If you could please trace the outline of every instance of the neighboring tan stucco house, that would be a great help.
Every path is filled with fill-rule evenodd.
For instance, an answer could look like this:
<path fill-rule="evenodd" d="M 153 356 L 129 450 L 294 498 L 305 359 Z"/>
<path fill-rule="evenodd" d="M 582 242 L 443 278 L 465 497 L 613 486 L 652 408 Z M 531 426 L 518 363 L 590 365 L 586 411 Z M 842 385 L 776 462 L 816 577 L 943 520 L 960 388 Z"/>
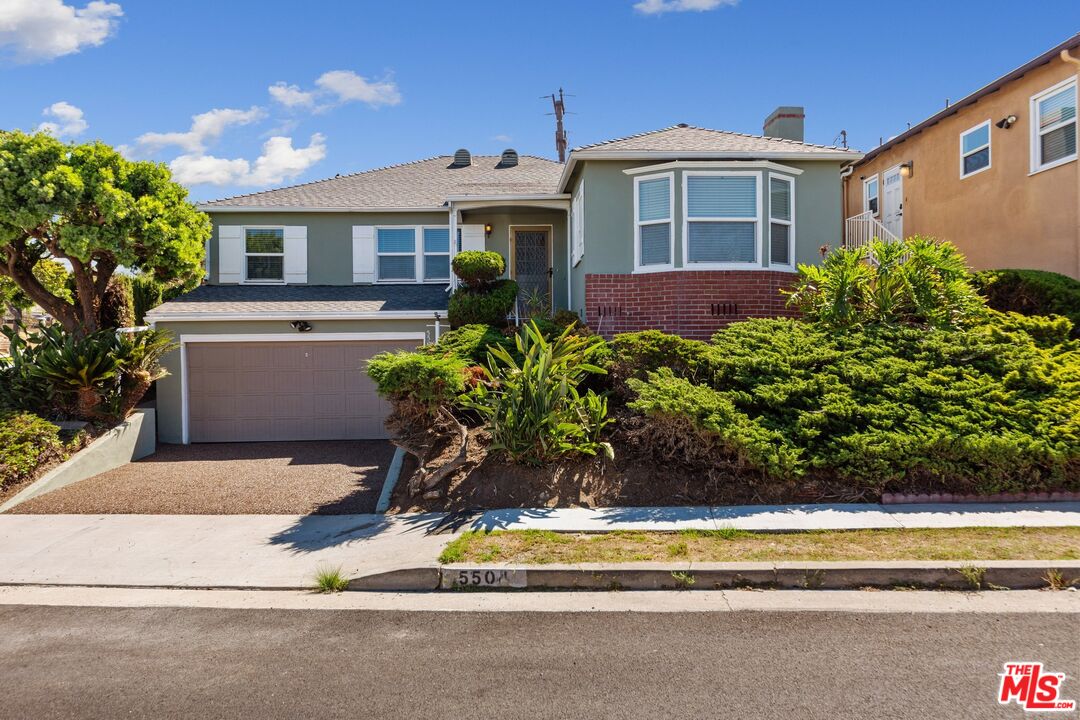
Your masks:
<path fill-rule="evenodd" d="M 1080 33 L 1049 51 L 978 90 L 867 153 L 845 177 L 844 194 L 847 244 L 858 245 L 868 236 L 886 233 L 896 236 L 929 235 L 955 243 L 975 269 L 1026 268 L 1054 271 L 1080 279 L 1080 165 L 1077 161 L 1077 87 L 1080 68 Z"/>
<path fill-rule="evenodd" d="M 781 108 L 765 125 L 769 138 L 680 125 L 574 149 L 565 164 L 508 150 L 500 156 L 471 156 L 467 151 L 203 204 L 214 224 L 207 251 L 207 281 L 201 288 L 152 310 L 147 320 L 174 333 L 182 347 L 164 360 L 171 374 L 157 384 L 158 430 L 163 442 L 347 439 L 386 437 L 383 422 L 388 409 L 363 371 L 365 360 L 378 351 L 430 342 L 444 329 L 453 255 L 465 249 L 495 250 L 507 259 L 507 273 L 522 285 L 522 296 L 541 297 L 551 311 L 572 310 L 603 335 L 651 327 L 703 339 L 730 321 L 786 313 L 779 289 L 791 283 L 797 263 L 817 262 L 821 245 L 837 246 L 842 234 L 841 169 L 862 156 L 852 150 L 803 143 L 801 108 Z"/>

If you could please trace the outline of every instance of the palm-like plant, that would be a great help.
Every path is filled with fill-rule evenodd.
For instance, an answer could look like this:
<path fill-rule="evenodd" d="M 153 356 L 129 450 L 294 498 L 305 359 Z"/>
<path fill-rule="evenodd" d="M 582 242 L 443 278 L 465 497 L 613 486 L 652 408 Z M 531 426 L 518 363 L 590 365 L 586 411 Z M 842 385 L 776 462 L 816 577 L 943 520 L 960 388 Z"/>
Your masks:
<path fill-rule="evenodd" d="M 153 382 L 164 377 L 169 373 L 160 365 L 161 358 L 176 347 L 171 335 L 167 331 L 148 330 L 131 334 L 125 333 L 117 338 L 115 346 L 115 356 L 122 373 L 120 388 L 120 401 L 117 413 L 120 418 L 126 417 L 145 394 Z"/>
<path fill-rule="evenodd" d="M 81 337 L 71 333 L 66 333 L 58 326 L 45 327 L 34 340 L 39 343 L 33 373 L 61 389 L 65 388 L 76 393 L 76 411 L 82 417 L 88 419 L 98 419 L 103 415 L 98 409 L 108 385 L 115 384 L 119 377 L 120 364 L 115 352 L 116 338 L 112 331 L 106 330 L 94 332 Z"/>

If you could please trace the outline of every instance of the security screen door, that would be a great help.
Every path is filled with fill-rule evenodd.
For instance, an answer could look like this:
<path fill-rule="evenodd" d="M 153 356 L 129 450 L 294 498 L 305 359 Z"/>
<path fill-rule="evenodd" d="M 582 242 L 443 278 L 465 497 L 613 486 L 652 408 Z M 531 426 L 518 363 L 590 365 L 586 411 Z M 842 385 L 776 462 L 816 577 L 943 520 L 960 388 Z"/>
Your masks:
<path fill-rule="evenodd" d="M 513 276 L 519 285 L 519 311 L 523 314 L 533 314 L 541 310 L 549 313 L 551 304 L 551 281 L 552 269 L 550 263 L 550 230 L 546 228 L 515 228 L 513 236 L 514 243 L 513 254 L 514 263 Z"/>

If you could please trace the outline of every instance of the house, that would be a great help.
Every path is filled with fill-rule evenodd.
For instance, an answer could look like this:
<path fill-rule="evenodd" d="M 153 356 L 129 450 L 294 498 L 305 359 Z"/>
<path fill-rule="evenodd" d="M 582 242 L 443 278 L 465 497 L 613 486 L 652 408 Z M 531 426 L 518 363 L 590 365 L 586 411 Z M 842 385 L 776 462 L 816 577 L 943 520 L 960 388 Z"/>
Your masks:
<path fill-rule="evenodd" d="M 475 156 L 466 151 L 203 204 L 213 221 L 205 285 L 150 312 L 148 321 L 174 334 L 182 347 L 164 360 L 172 375 L 157 383 L 159 438 L 164 442 L 384 438 L 383 420 L 389 409 L 361 368 L 375 352 L 433 341 L 445 325 L 451 257 L 463 249 L 486 249 L 502 253 L 525 298 L 538 299 L 551 310 L 572 310 L 603 335 L 651 327 L 702 339 L 732 320 L 786 313 L 779 289 L 793 281 L 796 263 L 818 261 L 820 245 L 839 245 L 842 229 L 840 176 L 843 166 L 862 157 L 856 151 L 802 142 L 802 108 L 779 108 L 760 137 L 682 125 L 575 148 L 564 164 L 507 150 L 499 156 Z"/>
<path fill-rule="evenodd" d="M 844 195 L 847 245 L 861 245 L 869 236 L 904 237 L 921 233 L 954 242 L 976 269 L 1025 268 L 1053 271 L 1080 279 L 1080 165 L 1077 161 L 1077 81 L 1080 70 L 1079 34 L 947 107 L 867 153 L 844 179 Z"/>

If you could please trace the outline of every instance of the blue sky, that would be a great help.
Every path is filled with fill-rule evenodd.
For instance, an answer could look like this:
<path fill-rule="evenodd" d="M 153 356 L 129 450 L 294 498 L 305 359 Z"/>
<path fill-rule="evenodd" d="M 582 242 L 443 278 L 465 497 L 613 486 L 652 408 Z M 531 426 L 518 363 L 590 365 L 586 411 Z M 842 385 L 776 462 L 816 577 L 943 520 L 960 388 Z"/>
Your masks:
<path fill-rule="evenodd" d="M 627 0 L 428 2 L 264 2 L 125 0 L 0 0 L 0 127 L 33 130 L 43 123 L 68 140 L 102 139 L 132 156 L 169 162 L 197 199 L 216 198 L 451 152 L 458 147 L 494 155 L 510 145 L 522 153 L 554 156 L 553 120 L 541 95 L 566 87 L 571 146 L 683 123 L 760 134 L 763 119 L 777 104 L 805 105 L 807 141 L 829 143 L 846 128 L 851 146 L 865 150 L 944 106 L 1080 31 L 1080 3 L 1075 0 L 874 3 L 783 0 Z"/>

